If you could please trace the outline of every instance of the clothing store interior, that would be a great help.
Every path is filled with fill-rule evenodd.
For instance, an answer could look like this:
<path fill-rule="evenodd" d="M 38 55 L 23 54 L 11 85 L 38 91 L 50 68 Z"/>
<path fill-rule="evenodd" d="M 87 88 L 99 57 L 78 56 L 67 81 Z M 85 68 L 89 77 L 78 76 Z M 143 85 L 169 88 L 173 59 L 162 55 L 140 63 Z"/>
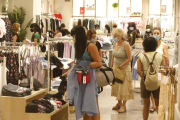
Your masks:
<path fill-rule="evenodd" d="M 177 69 L 180 62 L 179 32 L 180 28 L 180 0 L 0 0 L 0 120 L 180 120 L 180 86 L 178 76 L 180 76 L 180 70 Z"/>

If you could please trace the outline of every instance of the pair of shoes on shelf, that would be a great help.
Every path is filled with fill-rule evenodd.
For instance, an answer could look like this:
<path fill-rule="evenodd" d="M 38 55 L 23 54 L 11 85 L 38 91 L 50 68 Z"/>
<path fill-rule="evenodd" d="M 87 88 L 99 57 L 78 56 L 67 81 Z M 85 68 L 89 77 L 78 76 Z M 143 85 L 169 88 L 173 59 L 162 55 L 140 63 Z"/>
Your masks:
<path fill-rule="evenodd" d="M 113 107 L 112 110 L 119 110 L 120 108 L 120 106 L 117 102 L 116 106 Z"/>
<path fill-rule="evenodd" d="M 125 113 L 126 111 L 126 107 L 121 106 L 119 110 L 118 109 L 118 113 Z"/>

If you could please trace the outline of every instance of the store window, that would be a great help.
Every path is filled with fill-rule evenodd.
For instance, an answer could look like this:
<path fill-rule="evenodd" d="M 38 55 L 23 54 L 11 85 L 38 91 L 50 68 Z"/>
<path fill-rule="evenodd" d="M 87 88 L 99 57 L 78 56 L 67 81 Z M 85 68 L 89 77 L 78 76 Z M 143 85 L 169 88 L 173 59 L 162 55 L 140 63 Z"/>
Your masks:
<path fill-rule="evenodd" d="M 82 16 L 84 15 L 80 15 L 80 7 L 83 7 L 83 0 L 73 0 L 73 16 Z"/>
<path fill-rule="evenodd" d="M 150 16 L 152 14 L 160 14 L 160 0 L 149 0 L 149 12 Z"/>
<path fill-rule="evenodd" d="M 107 6 L 106 0 L 96 0 L 96 16 L 99 17 L 106 17 L 106 4 Z"/>
<path fill-rule="evenodd" d="M 172 15 L 173 5 L 173 0 L 162 0 L 162 6 L 161 7 L 162 11 L 161 9 L 161 14 L 165 14 Z"/>
<path fill-rule="evenodd" d="M 118 17 L 118 8 L 119 4 L 118 6 L 118 0 L 108 0 L 108 9 L 107 7 L 108 11 L 108 17 Z"/>
<path fill-rule="evenodd" d="M 142 13 L 142 0 L 131 0 L 131 5 L 132 13 Z"/>
<path fill-rule="evenodd" d="M 129 11 L 130 5 L 130 0 L 119 0 L 119 16 L 126 16 L 127 14 L 128 13 L 132 13 L 127 11 L 128 9 Z"/>
<path fill-rule="evenodd" d="M 172 15 L 173 11 L 173 0 L 149 0 L 149 12 L 150 16 L 152 14 L 157 14 L 168 15 Z"/>
<path fill-rule="evenodd" d="M 95 0 L 85 0 L 85 16 L 95 16 Z"/>

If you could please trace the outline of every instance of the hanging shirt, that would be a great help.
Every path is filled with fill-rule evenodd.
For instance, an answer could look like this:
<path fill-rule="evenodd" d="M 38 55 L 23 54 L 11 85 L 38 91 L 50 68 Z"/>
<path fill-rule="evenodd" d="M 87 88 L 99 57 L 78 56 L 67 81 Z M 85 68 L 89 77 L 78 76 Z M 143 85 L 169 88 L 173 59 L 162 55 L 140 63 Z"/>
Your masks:
<path fill-rule="evenodd" d="M 4 37 L 2 36 L 6 34 L 6 31 L 5 24 L 4 20 L 0 19 L 0 38 Z"/>
<path fill-rule="evenodd" d="M 62 33 L 61 32 L 57 33 L 54 37 L 54 38 L 57 37 L 62 37 Z"/>
<path fill-rule="evenodd" d="M 72 104 L 74 102 L 76 117 L 76 119 L 81 119 L 86 112 L 88 116 L 93 116 L 99 113 L 98 110 L 96 99 L 98 96 L 97 91 L 98 93 L 98 86 L 96 81 L 96 77 L 95 73 L 96 69 L 90 69 L 90 74 L 91 82 L 87 84 L 79 83 L 78 82 L 77 77 L 77 73 L 75 72 L 75 68 L 73 68 L 69 73 L 67 79 L 67 99 L 68 99 L 70 104 Z"/>

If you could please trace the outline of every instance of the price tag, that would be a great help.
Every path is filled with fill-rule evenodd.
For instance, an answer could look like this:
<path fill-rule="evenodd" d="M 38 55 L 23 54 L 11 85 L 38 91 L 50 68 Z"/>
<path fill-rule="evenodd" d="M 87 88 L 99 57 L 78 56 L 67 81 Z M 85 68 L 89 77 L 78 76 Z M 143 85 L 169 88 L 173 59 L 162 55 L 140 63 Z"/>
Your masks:
<path fill-rule="evenodd" d="M 168 84 L 169 77 L 165 76 L 164 77 L 162 83 L 164 84 Z"/>
<path fill-rule="evenodd" d="M 83 76 L 83 84 L 86 84 L 86 76 Z"/>
<path fill-rule="evenodd" d="M 161 73 L 158 73 L 158 80 L 161 81 Z"/>

